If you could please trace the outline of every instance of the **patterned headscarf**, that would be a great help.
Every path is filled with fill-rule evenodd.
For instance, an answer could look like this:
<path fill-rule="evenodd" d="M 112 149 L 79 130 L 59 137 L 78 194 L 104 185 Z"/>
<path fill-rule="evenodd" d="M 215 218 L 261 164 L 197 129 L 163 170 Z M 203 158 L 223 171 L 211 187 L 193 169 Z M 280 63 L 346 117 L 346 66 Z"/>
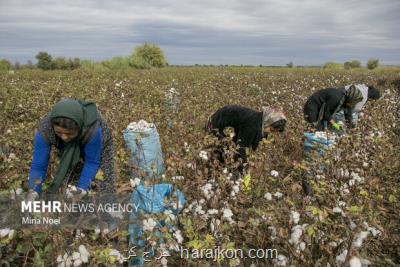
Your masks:
<path fill-rule="evenodd" d="M 363 100 L 363 96 L 362 93 L 356 86 L 352 85 L 345 91 L 345 102 L 347 103 L 351 103 L 351 105 L 354 105 L 359 102 Z"/>
<path fill-rule="evenodd" d="M 287 120 L 283 112 L 281 112 L 281 111 L 271 107 L 264 107 L 266 106 L 262 107 L 263 113 L 263 128 L 267 127 L 280 120 Z"/>

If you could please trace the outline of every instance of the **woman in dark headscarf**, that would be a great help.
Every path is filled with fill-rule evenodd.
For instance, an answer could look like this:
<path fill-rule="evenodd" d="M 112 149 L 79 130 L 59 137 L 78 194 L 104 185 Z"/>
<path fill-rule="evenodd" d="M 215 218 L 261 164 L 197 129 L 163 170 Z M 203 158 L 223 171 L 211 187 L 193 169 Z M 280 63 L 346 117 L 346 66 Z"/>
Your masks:
<path fill-rule="evenodd" d="M 324 130 L 328 123 L 332 123 L 332 116 L 343 109 L 345 117 L 347 123 L 352 123 L 352 110 L 358 102 L 363 101 L 363 96 L 360 90 L 354 86 L 352 86 L 347 89 L 343 88 L 330 88 L 322 89 L 316 92 L 310 96 L 304 106 L 303 113 L 304 111 L 304 117 L 307 122 L 311 123 L 320 131 Z"/>
<path fill-rule="evenodd" d="M 38 194 L 41 192 L 43 183 L 45 179 L 50 155 L 50 151 L 53 146 L 57 148 L 61 153 L 60 162 L 53 180 L 48 189 L 48 193 L 56 193 L 61 186 L 69 182 L 73 176 L 79 173 L 80 176 L 76 185 L 77 191 L 82 194 L 91 188 L 91 183 L 95 177 L 99 168 L 104 172 L 104 179 L 99 184 L 99 192 L 106 193 L 115 193 L 115 176 L 113 156 L 114 153 L 111 132 L 106 123 L 98 111 L 95 103 L 71 99 L 63 99 L 54 105 L 53 110 L 39 122 L 38 130 L 35 134 L 33 158 L 28 180 L 28 187 Z M 79 163 L 83 159 L 83 166 Z"/>
<path fill-rule="evenodd" d="M 245 148 L 251 148 L 256 150 L 260 141 L 268 136 L 268 133 L 277 131 L 282 132 L 284 131 L 286 123 L 286 116 L 281 112 L 268 107 L 263 107 L 263 111 L 259 112 L 248 108 L 236 105 L 229 105 L 223 107 L 215 112 L 208 121 L 206 126 L 206 130 L 221 139 L 225 138 L 224 129 L 228 127 L 232 127 L 235 133 L 233 140 L 239 147 L 238 152 L 235 157 L 235 160 L 241 160 L 241 164 L 239 167 L 239 171 L 243 174 L 243 164 L 247 162 L 247 160 Z M 221 153 L 219 160 L 223 163 L 223 156 Z"/>

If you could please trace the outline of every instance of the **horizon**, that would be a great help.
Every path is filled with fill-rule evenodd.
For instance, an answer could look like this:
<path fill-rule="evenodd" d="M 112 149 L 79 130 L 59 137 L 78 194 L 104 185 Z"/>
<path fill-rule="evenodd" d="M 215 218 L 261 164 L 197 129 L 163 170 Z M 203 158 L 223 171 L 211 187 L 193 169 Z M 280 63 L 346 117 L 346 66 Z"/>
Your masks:
<path fill-rule="evenodd" d="M 400 2 L 396 0 L 377 1 L 329 1 L 319 2 L 311 1 L 299 2 L 291 0 L 277 1 L 272 0 L 264 1 L 254 0 L 243 3 L 239 1 L 225 1 L 213 2 L 205 0 L 194 3 L 188 3 L 179 0 L 171 1 L 166 5 L 156 0 L 141 2 L 122 1 L 106 2 L 93 0 L 84 2 L 72 1 L 53 3 L 48 0 L 37 0 L 26 9 L 27 1 L 20 0 L 10 1 L 2 0 L 0 4 L 0 59 L 5 59 L 13 63 L 17 61 L 24 65 L 30 59 L 34 64 L 36 54 L 41 51 L 47 52 L 53 57 L 78 58 L 82 60 L 103 61 L 118 56 L 129 56 L 135 47 L 146 42 L 153 43 L 161 48 L 169 64 L 178 66 L 215 65 L 284 66 L 290 62 L 297 66 L 320 66 L 327 62 L 343 63 L 347 61 L 358 60 L 364 65 L 371 58 L 379 59 L 381 65 L 396 66 L 400 65 L 400 35 L 398 13 L 400 13 Z"/>

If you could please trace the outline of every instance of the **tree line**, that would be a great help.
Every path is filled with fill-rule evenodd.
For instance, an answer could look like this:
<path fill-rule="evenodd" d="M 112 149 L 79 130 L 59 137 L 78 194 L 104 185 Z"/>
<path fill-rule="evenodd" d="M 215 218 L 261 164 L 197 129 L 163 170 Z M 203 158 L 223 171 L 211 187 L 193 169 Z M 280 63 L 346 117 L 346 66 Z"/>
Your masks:
<path fill-rule="evenodd" d="M 159 68 L 169 66 L 163 52 L 159 46 L 149 43 L 144 43 L 144 44 L 136 47 L 131 55 L 125 56 L 114 57 L 108 60 L 97 62 L 89 60 L 81 60 L 79 57 L 73 58 L 58 57 L 54 58 L 47 52 L 41 50 L 35 57 L 38 63 L 34 64 L 30 60 L 25 64 L 21 64 L 17 61 L 13 64 L 6 59 L 0 60 L 0 71 L 7 71 L 25 69 L 40 69 L 48 71 L 49 70 L 72 70 L 80 68 L 100 70 L 115 69 L 126 69 L 130 68 L 141 69 Z"/>

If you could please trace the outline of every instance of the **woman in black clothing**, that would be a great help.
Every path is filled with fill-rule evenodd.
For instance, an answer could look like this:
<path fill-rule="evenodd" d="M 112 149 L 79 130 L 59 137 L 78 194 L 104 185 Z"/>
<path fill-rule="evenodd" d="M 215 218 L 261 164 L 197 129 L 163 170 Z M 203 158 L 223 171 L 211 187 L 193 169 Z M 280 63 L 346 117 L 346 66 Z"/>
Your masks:
<path fill-rule="evenodd" d="M 210 117 L 206 126 L 206 130 L 221 139 L 225 137 L 224 129 L 228 127 L 232 127 L 235 133 L 233 140 L 239 147 L 234 160 L 242 160 L 239 169 L 240 173 L 243 173 L 243 164 L 247 162 L 246 151 L 245 149 L 250 147 L 254 150 L 256 150 L 260 141 L 268 136 L 268 133 L 273 132 L 283 132 L 286 124 L 286 116 L 281 112 L 271 108 L 263 107 L 263 111 L 259 112 L 248 108 L 236 105 L 227 105 L 218 110 Z M 222 164 L 224 161 L 222 152 L 220 148 L 219 159 Z"/>
<path fill-rule="evenodd" d="M 357 88 L 355 86 L 351 86 L 349 89 L 345 90 L 345 88 L 330 88 L 322 89 L 316 92 L 310 96 L 304 106 L 303 113 L 304 111 L 304 117 L 307 122 L 312 123 L 315 128 L 319 131 L 323 131 L 328 124 L 328 123 L 332 123 L 331 120 L 333 115 L 341 110 L 345 111 L 344 112 L 345 118 L 347 123 L 351 123 L 352 119 L 352 110 L 358 102 L 362 101 L 363 97 L 361 91 Z"/>

